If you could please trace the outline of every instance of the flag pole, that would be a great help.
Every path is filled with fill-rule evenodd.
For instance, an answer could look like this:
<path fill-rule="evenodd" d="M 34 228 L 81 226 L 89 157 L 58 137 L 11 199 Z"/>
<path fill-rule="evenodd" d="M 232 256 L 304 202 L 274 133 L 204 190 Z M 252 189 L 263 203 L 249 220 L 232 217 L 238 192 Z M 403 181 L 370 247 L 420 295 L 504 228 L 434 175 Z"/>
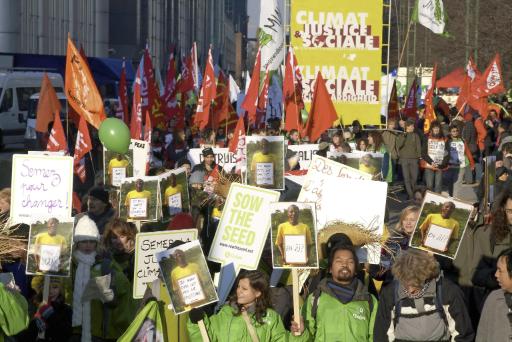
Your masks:
<path fill-rule="evenodd" d="M 95 167 L 94 165 L 94 161 L 92 157 L 91 151 L 88 152 L 90 159 L 94 175 L 95 177 L 96 175 Z"/>
<path fill-rule="evenodd" d="M 412 18 L 411 19 L 409 22 L 408 28 L 406 34 L 401 52 L 399 58 L 397 70 L 399 70 L 405 49 L 406 48 L 408 39 L 412 24 L 413 21 Z"/>

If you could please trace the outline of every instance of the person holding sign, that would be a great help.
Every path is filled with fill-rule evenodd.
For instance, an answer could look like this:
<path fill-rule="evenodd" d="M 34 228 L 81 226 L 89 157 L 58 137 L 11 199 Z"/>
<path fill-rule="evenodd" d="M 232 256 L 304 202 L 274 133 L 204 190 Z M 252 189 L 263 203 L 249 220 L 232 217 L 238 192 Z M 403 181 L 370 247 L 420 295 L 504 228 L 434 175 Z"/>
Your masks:
<path fill-rule="evenodd" d="M 262 139 L 259 144 L 260 146 L 260 150 L 255 152 L 252 158 L 251 167 L 252 181 L 250 185 L 255 185 L 260 187 L 269 188 L 274 188 L 275 180 L 275 168 L 277 160 L 274 154 L 270 153 L 270 142 L 266 139 Z"/>
<path fill-rule="evenodd" d="M 450 138 L 448 139 L 449 149 L 449 155 L 448 168 L 445 172 L 444 176 L 445 176 L 444 182 L 448 185 L 449 195 L 454 197 L 454 189 L 462 184 L 466 165 L 470 165 L 471 170 L 474 170 L 474 160 L 469 148 L 462 138 L 460 136 L 460 132 L 458 126 L 453 123 L 450 127 Z"/>
<path fill-rule="evenodd" d="M 174 292 L 178 294 L 179 301 L 185 308 L 185 312 L 192 308 L 191 304 L 195 304 L 204 299 L 204 294 L 202 288 L 200 277 L 200 272 L 198 264 L 186 261 L 185 253 L 178 248 L 173 254 L 177 266 L 173 268 L 170 276 Z M 196 295 L 191 293 L 195 291 L 189 291 L 189 287 L 196 287 L 197 289 Z"/>
<path fill-rule="evenodd" d="M 129 165 L 129 160 L 125 159 L 123 155 L 119 153 L 117 153 L 115 158 L 111 159 L 108 164 L 108 173 L 109 177 L 110 185 L 114 186 L 119 187 L 122 180 L 127 177 L 127 169 Z"/>
<path fill-rule="evenodd" d="M 316 290 L 308 296 L 302 309 L 302 314 L 304 318 L 304 325 L 292 322 L 291 331 L 296 335 L 301 335 L 290 339 L 301 341 L 373 341 L 373 332 L 378 303 L 376 298 L 367 291 L 366 287 L 356 276 L 359 263 L 354 247 L 339 242 L 331 249 L 328 261 L 328 268 L 331 276 L 321 280 Z"/>
<path fill-rule="evenodd" d="M 443 136 L 440 123 L 435 120 L 431 125 L 429 133 L 427 137 L 423 142 L 422 147 L 422 160 L 420 161 L 420 165 L 424 170 L 424 179 L 428 189 L 437 193 L 441 193 L 442 187 L 443 170 L 447 167 L 450 155 L 449 152 L 450 146 L 447 142 L 447 139 Z"/>
<path fill-rule="evenodd" d="M 288 207 L 287 211 L 288 217 L 288 221 L 281 224 L 278 227 L 275 244 L 278 248 L 283 259 L 283 263 L 287 265 L 304 265 L 308 263 L 309 256 L 309 252 L 313 244 L 310 227 L 303 223 L 299 222 L 299 210 L 298 206 L 293 204 Z"/>
<path fill-rule="evenodd" d="M 169 186 L 165 189 L 163 203 L 167 209 L 170 216 L 172 216 L 182 211 L 183 205 L 182 206 L 183 200 L 183 195 L 182 197 L 183 190 L 182 185 L 177 183 L 175 174 L 171 174 L 169 178 Z"/>
<path fill-rule="evenodd" d="M 144 181 L 141 179 L 137 179 L 135 183 L 135 190 L 130 191 L 126 196 L 125 201 L 125 205 L 127 208 L 128 218 L 133 219 L 143 219 L 148 217 L 149 201 L 151 197 L 151 192 L 147 190 L 144 190 Z"/>
<path fill-rule="evenodd" d="M 271 308 L 270 291 L 268 278 L 263 272 L 256 270 L 254 271 L 243 271 L 237 279 L 235 287 L 236 291 L 229 300 L 229 304 L 224 305 L 218 313 L 208 317 L 202 308 L 194 309 L 190 312 L 187 327 L 191 341 L 197 341 L 202 340 L 197 322 L 203 319 L 210 341 L 223 341 L 254 342 L 287 341 L 289 334 L 285 329 L 279 314 Z"/>
<path fill-rule="evenodd" d="M 433 236 L 434 233 L 432 231 L 436 226 L 447 229 L 451 231 L 449 238 L 446 242 L 444 250 L 440 250 L 443 252 L 447 251 L 449 248 L 450 242 L 455 239 L 459 239 L 461 237 L 459 235 L 460 225 L 458 221 L 450 217 L 455 209 L 455 205 L 452 201 L 448 201 L 442 204 L 440 214 L 428 214 L 424 221 L 420 226 L 420 234 L 421 232 L 423 246 L 428 248 L 432 248 L 429 241 Z"/>
<path fill-rule="evenodd" d="M 37 266 L 39 271 L 44 272 L 58 272 L 62 263 L 61 260 L 66 253 L 67 249 L 67 243 L 65 237 L 57 233 L 57 227 L 59 223 L 58 219 L 54 218 L 50 218 L 47 223 L 48 231 L 36 235 L 34 247 Z"/>

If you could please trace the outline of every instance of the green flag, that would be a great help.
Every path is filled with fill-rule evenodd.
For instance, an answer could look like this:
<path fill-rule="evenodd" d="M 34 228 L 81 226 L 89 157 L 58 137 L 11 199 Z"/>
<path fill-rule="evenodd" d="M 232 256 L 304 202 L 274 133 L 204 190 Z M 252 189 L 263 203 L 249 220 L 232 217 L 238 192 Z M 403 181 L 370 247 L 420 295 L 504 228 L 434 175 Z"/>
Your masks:
<path fill-rule="evenodd" d="M 441 34 L 445 33 L 446 15 L 444 8 L 443 1 L 441 0 L 417 0 L 413 15 L 413 20 L 419 23 L 433 32 L 437 34 Z"/>
<path fill-rule="evenodd" d="M 157 301 L 153 300 L 148 303 L 139 313 L 135 318 L 124 334 L 116 341 L 121 342 L 144 341 L 152 342 L 168 342 L 167 336 L 164 332 L 166 331 L 165 326 L 165 322 L 161 308 Z"/>

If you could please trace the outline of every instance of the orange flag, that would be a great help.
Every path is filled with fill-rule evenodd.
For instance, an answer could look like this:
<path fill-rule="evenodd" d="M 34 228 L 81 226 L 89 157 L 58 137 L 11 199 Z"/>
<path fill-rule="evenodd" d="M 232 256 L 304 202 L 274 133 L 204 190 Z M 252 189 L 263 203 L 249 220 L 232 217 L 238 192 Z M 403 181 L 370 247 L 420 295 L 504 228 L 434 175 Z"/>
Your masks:
<path fill-rule="evenodd" d="M 243 102 L 241 106 L 244 110 L 248 112 L 249 123 L 256 123 L 256 112 L 258 100 L 260 81 L 260 76 L 261 60 L 260 49 L 258 49 L 255 62 L 253 69 L 249 86 Z"/>
<path fill-rule="evenodd" d="M 333 123 L 338 117 L 330 96 L 328 92 L 323 78 L 320 72 L 318 72 L 315 84 L 311 108 L 310 111 L 309 116 L 304 129 L 303 136 L 308 136 L 311 143 L 314 143 L 321 135 L 324 131 L 332 127 Z"/>
<path fill-rule="evenodd" d="M 83 117 L 80 117 L 79 127 L 78 128 L 73 159 L 74 159 L 74 170 L 80 179 L 83 184 L 86 179 L 85 159 L 84 158 L 86 154 L 92 150 L 92 145 L 87 124 L 87 123 Z"/>
<path fill-rule="evenodd" d="M 52 152 L 67 151 L 67 143 L 66 138 L 62 124 L 60 118 L 59 112 L 55 112 L 54 120 L 53 125 L 47 145 L 46 150 Z"/>
<path fill-rule="evenodd" d="M 208 53 L 208 59 L 206 64 L 204 76 L 195 116 L 195 124 L 198 125 L 199 129 L 202 130 L 208 125 L 210 117 L 210 108 L 212 100 L 214 100 L 216 95 L 216 88 L 214 71 L 212 54 L 211 53 L 211 47 Z"/>
<path fill-rule="evenodd" d="M 152 125 L 151 118 L 149 112 L 149 110 L 146 110 L 145 122 L 144 131 L 144 140 L 149 144 L 151 144 L 152 132 Z"/>
<path fill-rule="evenodd" d="M 425 99 L 425 111 L 424 132 L 427 133 L 430 129 L 431 123 L 435 121 L 436 119 L 433 100 L 434 96 L 433 97 L 435 86 L 436 88 L 436 82 L 437 64 L 435 64 L 433 69 L 431 85 L 427 92 Z"/>
<path fill-rule="evenodd" d="M 65 87 L 65 93 L 69 103 L 74 110 L 80 115 L 84 117 L 87 122 L 98 129 L 102 121 L 106 119 L 103 102 L 88 66 L 87 63 L 76 48 L 70 38 L 68 37 L 67 51 L 66 56 Z"/>
<path fill-rule="evenodd" d="M 229 143 L 229 152 L 234 153 L 235 153 L 238 147 L 239 140 L 241 136 L 245 136 L 246 132 L 245 133 L 244 117 L 240 116 L 237 123 L 232 140 Z"/>
<path fill-rule="evenodd" d="M 42 81 L 38 103 L 37 107 L 36 126 L 36 131 L 41 132 L 47 132 L 49 123 L 53 120 L 54 112 L 60 112 L 61 106 L 55 91 L 46 73 L 45 73 Z"/>
<path fill-rule="evenodd" d="M 228 117 L 230 101 L 229 96 L 229 80 L 222 71 L 219 71 L 219 75 L 217 83 L 216 91 L 216 95 L 215 102 L 213 106 L 213 115 L 211 125 L 213 129 L 217 130 L 222 122 L 225 122 Z"/>

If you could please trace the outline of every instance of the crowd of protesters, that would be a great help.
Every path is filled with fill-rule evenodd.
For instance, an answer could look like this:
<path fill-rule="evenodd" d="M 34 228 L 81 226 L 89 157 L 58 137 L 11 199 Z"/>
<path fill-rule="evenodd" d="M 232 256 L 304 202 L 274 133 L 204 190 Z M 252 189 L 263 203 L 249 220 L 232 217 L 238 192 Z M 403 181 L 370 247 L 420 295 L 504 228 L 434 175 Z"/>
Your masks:
<path fill-rule="evenodd" d="M 83 206 L 76 213 L 71 278 L 52 277 L 48 301 L 42 300 L 43 277 L 25 275 L 26 256 L 23 251 L 2 262 L 3 272 L 13 272 L 16 286 L 0 284 L 0 324 L 6 339 L 22 341 L 115 341 L 123 335 L 135 318 L 138 311 L 154 299 L 163 305 L 167 341 L 198 341 L 202 339 L 197 322 L 204 322 L 210 341 L 475 341 L 512 341 L 512 191 L 509 182 L 512 165 L 512 121 L 504 110 L 491 109 L 485 118 L 473 111 L 441 113 L 425 133 L 424 108 L 420 107 L 415 118 L 388 118 L 386 129 L 362 126 L 360 122 L 326 131 L 317 142 L 319 156 L 334 152 L 347 153 L 361 151 L 383 153 L 382 179 L 392 186 L 401 188 L 404 206 L 397 223 L 387 222 L 386 229 L 390 248 L 383 249 L 380 265 L 360 264 L 350 237 L 338 233 L 328 241 L 324 271 L 312 272 L 301 292 L 301 318 L 292 317 L 293 304 L 290 275 L 285 271 L 277 285 L 270 287 L 269 278 L 272 273 L 270 248 L 264 248 L 258 271 L 241 271 L 225 305 L 215 314 L 211 305 L 178 316 L 168 309 L 169 299 L 162 282 L 155 282 L 140 301 L 132 298 L 136 229 L 134 224 L 118 218 L 117 204 L 100 178 L 101 144 L 97 143 L 89 165 L 94 165 L 98 176 L 78 190 Z M 155 175 L 166 169 L 185 167 L 190 188 L 191 210 L 176 215 L 168 221 L 143 223 L 140 231 L 154 231 L 197 228 L 204 253 L 208 255 L 222 211 L 223 198 L 205 202 L 204 190 L 212 173 L 222 171 L 222 165 L 216 165 L 213 147 L 225 147 L 233 137 L 232 130 L 222 128 L 201 133 L 188 126 L 176 130 L 171 123 L 168 131 L 153 130 L 149 175 Z M 459 198 L 464 195 L 464 187 L 475 191 L 477 200 L 471 221 L 461 241 L 457 257 L 453 260 L 408 247 L 426 190 Z M 304 143 L 299 131 L 281 132 L 279 120 L 272 120 L 264 130 L 252 129 L 251 134 L 286 135 L 289 146 Z M 81 299 L 89 278 L 111 276 L 111 284 L 85 302 Z M 485 195 L 484 178 L 487 156 L 496 159 L 494 199 Z M 10 189 L 2 189 L 0 193 L 0 214 L 5 224 L 9 224 Z M 202 162 L 193 167 L 187 155 L 191 148 L 202 148 Z M 17 235 L 28 237 L 28 226 L 15 226 Z M 288 183 L 281 197 L 295 201 Z M 219 264 L 209 263 L 211 273 L 219 272 Z"/>

